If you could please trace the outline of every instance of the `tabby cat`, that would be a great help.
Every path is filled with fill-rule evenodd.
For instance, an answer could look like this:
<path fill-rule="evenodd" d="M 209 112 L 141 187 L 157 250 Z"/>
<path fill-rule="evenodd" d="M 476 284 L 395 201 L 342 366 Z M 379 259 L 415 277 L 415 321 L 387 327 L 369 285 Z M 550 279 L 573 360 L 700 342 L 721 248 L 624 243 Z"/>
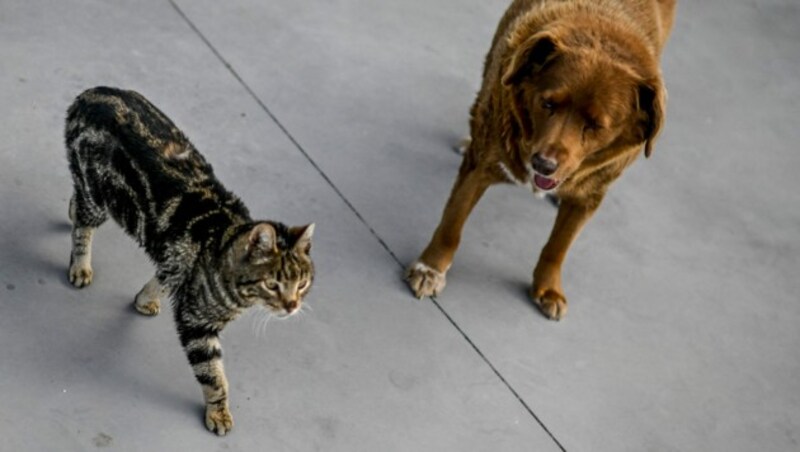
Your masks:
<path fill-rule="evenodd" d="M 297 312 L 313 281 L 314 267 L 309 254 L 314 226 L 289 227 L 277 222 L 252 220 L 245 205 L 216 179 L 209 164 L 170 119 L 137 92 L 97 86 L 82 93 L 69 108 L 66 124 L 66 148 L 75 190 L 68 207 L 73 226 L 69 280 L 75 287 L 82 288 L 92 283 L 91 248 L 93 231 L 110 216 L 143 247 L 156 266 L 155 275 L 135 297 L 134 306 L 138 312 L 150 316 L 158 314 L 162 297 L 170 293 L 179 338 L 205 397 L 205 423 L 209 431 L 224 436 L 233 426 L 228 400 L 228 383 L 224 373 L 219 335 L 224 326 L 248 307 L 260 305 L 279 317 L 287 317 Z"/>

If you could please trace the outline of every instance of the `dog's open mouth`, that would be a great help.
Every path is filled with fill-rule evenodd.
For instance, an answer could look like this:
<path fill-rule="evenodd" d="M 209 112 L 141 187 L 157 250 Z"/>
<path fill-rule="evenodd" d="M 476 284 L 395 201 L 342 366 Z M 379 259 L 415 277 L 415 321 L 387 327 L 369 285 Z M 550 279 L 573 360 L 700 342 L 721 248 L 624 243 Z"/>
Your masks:
<path fill-rule="evenodd" d="M 558 184 L 557 180 L 546 177 L 539 174 L 534 174 L 534 179 L 533 179 L 535 186 L 539 189 L 543 191 L 549 191 L 554 189 Z"/>

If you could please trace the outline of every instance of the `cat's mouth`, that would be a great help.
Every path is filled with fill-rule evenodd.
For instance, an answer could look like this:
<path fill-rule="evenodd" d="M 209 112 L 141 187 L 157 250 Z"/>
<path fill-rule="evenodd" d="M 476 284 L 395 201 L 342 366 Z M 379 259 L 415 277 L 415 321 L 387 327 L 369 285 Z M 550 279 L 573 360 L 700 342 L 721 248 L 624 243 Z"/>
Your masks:
<path fill-rule="evenodd" d="M 270 309 L 270 314 L 275 317 L 279 319 L 286 319 L 292 316 L 300 310 L 290 311 L 283 309 Z"/>
<path fill-rule="evenodd" d="M 295 303 L 287 306 L 283 306 L 279 304 L 272 303 L 268 303 L 264 306 L 271 314 L 279 319 L 285 319 L 290 317 L 294 315 L 299 312 L 302 308 L 301 303 Z"/>

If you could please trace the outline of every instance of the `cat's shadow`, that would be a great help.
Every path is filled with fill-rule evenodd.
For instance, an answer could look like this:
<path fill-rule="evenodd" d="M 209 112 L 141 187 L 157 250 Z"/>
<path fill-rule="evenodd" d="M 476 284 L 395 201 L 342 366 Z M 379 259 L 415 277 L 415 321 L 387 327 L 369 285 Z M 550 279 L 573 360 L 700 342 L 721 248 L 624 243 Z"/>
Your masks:
<path fill-rule="evenodd" d="M 204 407 L 201 396 L 193 398 L 172 390 L 165 384 L 159 384 L 159 378 L 151 378 L 135 370 L 140 368 L 133 363 L 120 360 L 119 352 L 133 343 L 135 323 L 153 320 L 144 317 L 134 309 L 132 294 L 120 294 L 119 299 L 115 296 L 113 300 L 87 300 L 79 306 L 59 300 L 54 309 L 91 309 L 93 303 L 113 303 L 124 311 L 110 319 L 103 319 L 106 323 L 93 329 L 68 327 L 69 334 L 54 333 L 59 339 L 53 340 L 48 350 L 47 366 L 42 373 L 52 373 L 52 368 L 68 369 L 85 364 L 95 368 L 102 377 L 94 380 L 97 385 L 109 385 L 113 390 L 133 399 L 145 397 L 154 405 L 185 413 L 201 413 L 200 419 L 204 419 Z M 72 227 L 71 222 L 52 218 L 39 225 L 38 231 L 31 230 L 23 239 L 6 242 L 4 248 L 13 258 L 13 264 L 27 272 L 39 276 L 40 280 L 57 281 L 63 290 L 76 291 L 68 281 L 69 237 Z M 55 260 L 36 240 L 43 237 L 49 240 L 51 234 L 67 234 L 67 240 L 62 259 Z M 190 371 L 186 378 L 192 380 Z M 180 347 L 176 339 L 175 346 Z"/>
<path fill-rule="evenodd" d="M 155 405 L 186 414 L 200 412 L 204 417 L 204 407 L 201 396 L 193 398 L 167 388 L 167 380 L 150 375 L 142 371 L 142 367 L 131 361 L 120 360 L 120 351 L 134 343 L 136 322 L 145 322 L 155 320 L 139 314 L 133 306 L 132 298 L 122 296 L 120 300 L 96 300 L 95 302 L 109 302 L 118 306 L 123 312 L 113 320 L 114 324 L 103 325 L 101 336 L 88 334 L 75 339 L 75 343 L 65 347 L 69 349 L 98 350 L 97 342 L 104 344 L 99 353 L 93 353 L 95 365 L 102 378 L 97 382 L 111 387 L 115 393 L 124 394 L 132 399 L 145 398 Z M 191 382 L 191 372 L 187 372 L 187 380 Z M 156 343 L 144 346 L 157 347 Z M 175 347 L 179 346 L 176 339 Z"/>
<path fill-rule="evenodd" d="M 48 275 L 52 277 L 51 280 L 57 281 L 64 287 L 72 289 L 73 287 L 69 281 L 68 272 L 68 263 L 69 247 L 65 251 L 66 257 L 64 262 L 55 262 L 51 260 L 40 257 L 35 263 L 39 268 L 45 271 Z M 71 234 L 72 228 L 72 224 L 67 221 L 51 219 L 47 224 L 46 231 L 56 234 Z"/>
<path fill-rule="evenodd" d="M 24 269 L 24 274 L 38 275 L 40 281 L 57 282 L 64 288 L 73 288 L 68 279 L 69 245 L 69 237 L 72 227 L 68 221 L 51 219 L 39 226 L 39 230 L 19 226 L 12 229 L 25 231 L 25 234 L 21 234 L 17 238 L 5 240 L 2 245 L 2 251 L 12 259 L 4 265 L 12 265 L 20 269 Z M 40 243 L 50 239 L 54 235 L 63 235 L 66 234 L 67 240 L 63 253 L 63 259 L 54 260 Z"/>
<path fill-rule="evenodd" d="M 71 223 L 67 221 L 57 220 L 51 219 L 47 224 L 47 231 L 55 233 L 71 233 L 72 227 Z"/>

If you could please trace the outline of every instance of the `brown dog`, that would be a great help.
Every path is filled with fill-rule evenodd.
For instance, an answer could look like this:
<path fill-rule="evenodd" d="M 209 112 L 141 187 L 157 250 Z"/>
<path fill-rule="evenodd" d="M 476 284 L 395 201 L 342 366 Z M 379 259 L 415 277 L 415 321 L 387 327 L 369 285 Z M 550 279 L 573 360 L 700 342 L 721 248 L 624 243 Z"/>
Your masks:
<path fill-rule="evenodd" d="M 561 284 L 561 266 L 571 243 L 600 204 L 609 185 L 635 160 L 643 147 L 646 157 L 652 153 L 653 142 L 664 121 L 665 95 L 658 60 L 674 19 L 675 0 L 515 0 L 502 18 L 485 63 L 483 85 L 471 110 L 471 139 L 440 223 L 431 241 L 418 260 L 408 268 L 406 278 L 417 298 L 441 293 L 467 217 L 488 186 L 508 182 L 530 187 L 537 194 L 553 193 L 561 200 L 555 224 L 533 273 L 532 298 L 548 318 L 559 319 L 566 314 L 567 304 Z"/>

